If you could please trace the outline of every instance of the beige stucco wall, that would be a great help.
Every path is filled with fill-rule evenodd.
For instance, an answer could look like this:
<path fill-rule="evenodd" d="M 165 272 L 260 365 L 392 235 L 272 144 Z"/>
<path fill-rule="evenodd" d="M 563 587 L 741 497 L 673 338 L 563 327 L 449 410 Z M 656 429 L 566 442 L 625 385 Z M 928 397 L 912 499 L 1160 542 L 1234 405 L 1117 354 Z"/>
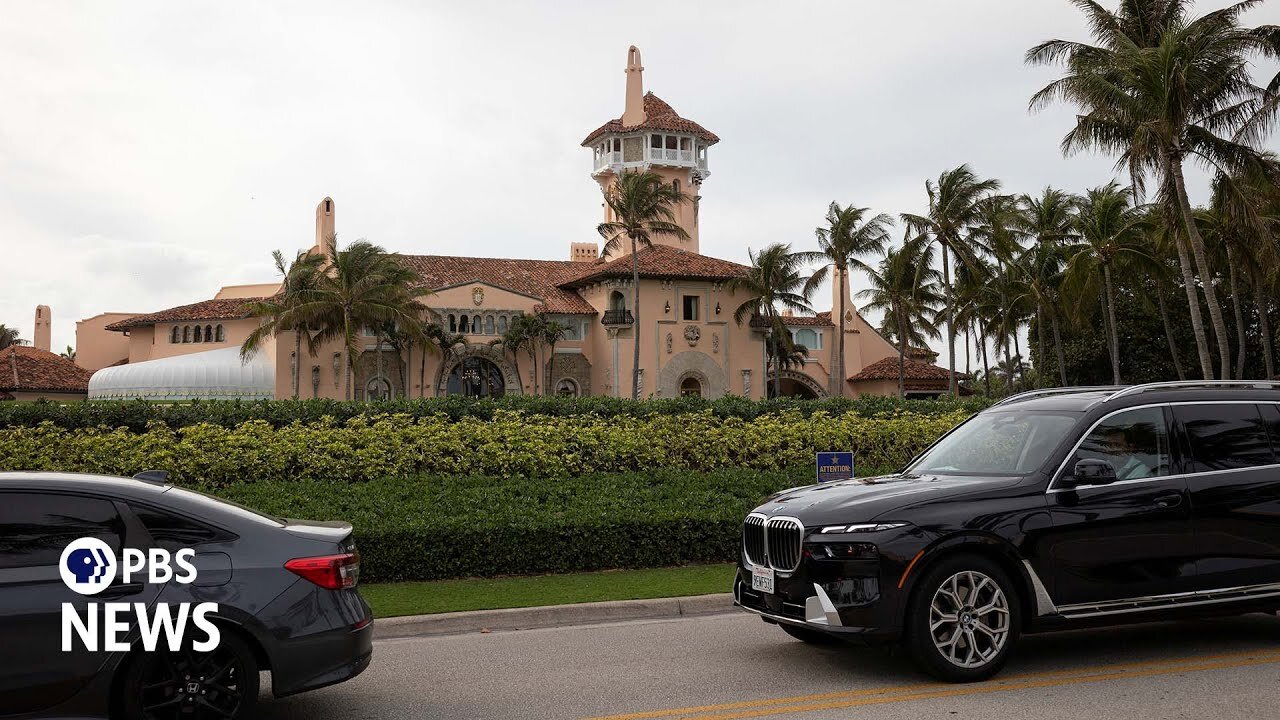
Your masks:
<path fill-rule="evenodd" d="M 215 295 L 213 299 L 223 299 L 257 297 L 267 297 L 273 295 L 279 291 L 280 283 L 264 283 L 262 284 L 254 284 L 223 286 Z"/>
<path fill-rule="evenodd" d="M 134 317 L 138 313 L 107 312 L 76 322 L 76 364 L 92 372 L 114 364 L 129 357 L 130 353 L 130 339 L 122 333 L 105 330 L 105 326 Z"/>

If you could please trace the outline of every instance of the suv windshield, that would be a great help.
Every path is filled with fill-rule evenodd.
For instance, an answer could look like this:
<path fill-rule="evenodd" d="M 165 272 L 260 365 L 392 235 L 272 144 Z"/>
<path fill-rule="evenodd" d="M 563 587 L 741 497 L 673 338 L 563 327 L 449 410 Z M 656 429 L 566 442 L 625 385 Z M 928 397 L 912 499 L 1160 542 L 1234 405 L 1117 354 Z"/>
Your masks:
<path fill-rule="evenodd" d="M 1078 420 L 1079 414 L 1067 412 L 1028 412 L 1007 411 L 982 413 L 965 422 L 927 451 L 906 472 L 910 474 L 1003 475 L 1024 475 L 1041 466 L 1058 443 L 1064 439 Z"/>

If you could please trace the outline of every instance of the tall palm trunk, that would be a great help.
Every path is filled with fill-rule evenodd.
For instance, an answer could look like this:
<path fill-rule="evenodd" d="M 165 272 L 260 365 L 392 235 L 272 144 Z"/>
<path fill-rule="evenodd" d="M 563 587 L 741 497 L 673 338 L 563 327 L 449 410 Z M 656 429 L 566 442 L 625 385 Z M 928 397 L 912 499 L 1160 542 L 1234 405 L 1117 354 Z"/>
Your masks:
<path fill-rule="evenodd" d="M 1036 340 L 1037 344 L 1036 371 L 1036 389 L 1041 388 L 1047 385 L 1043 370 L 1045 363 L 1044 355 L 1045 347 L 1043 332 L 1044 326 L 1044 313 L 1041 306 L 1038 303 L 1036 313 Z"/>
<path fill-rule="evenodd" d="M 954 292 L 951 281 L 949 244 L 945 240 L 942 244 L 942 254 L 943 276 L 946 299 L 946 315 L 949 368 L 948 390 L 953 397 L 958 395 L 955 367 L 955 339 L 954 316 L 955 307 Z"/>
<path fill-rule="evenodd" d="M 980 345 L 983 367 L 985 389 L 987 396 L 991 396 L 992 392 L 990 376 L 989 356 L 987 350 L 987 340 L 985 330 L 979 322 L 978 327 L 977 339 Z"/>
<path fill-rule="evenodd" d="M 1157 284 L 1156 291 L 1159 310 L 1161 317 L 1164 330 L 1171 354 L 1171 357 L 1179 380 L 1185 380 L 1186 376 L 1182 365 L 1176 343 L 1173 336 L 1172 328 L 1163 294 L 1163 290 L 1160 284 Z"/>
<path fill-rule="evenodd" d="M 352 360 L 350 351 L 351 323 L 350 315 L 344 311 L 343 322 L 344 327 L 342 359 L 342 363 L 344 375 L 344 396 L 347 401 L 353 400 L 352 385 Z"/>
<path fill-rule="evenodd" d="M 375 351 L 376 357 L 376 373 L 379 380 L 384 380 L 384 360 L 382 346 L 382 335 L 379 331 L 375 336 L 376 347 Z M 366 394 L 366 402 L 370 398 Z"/>
<path fill-rule="evenodd" d="M 422 349 L 420 367 L 420 398 L 425 398 L 425 374 L 426 370 L 427 348 L 426 344 L 424 342 Z"/>
<path fill-rule="evenodd" d="M 1173 239 L 1178 253 L 1180 267 L 1182 274 L 1184 288 L 1187 298 L 1193 334 L 1196 340 L 1198 357 L 1203 379 L 1213 379 L 1212 358 L 1210 353 L 1193 269 L 1187 248 L 1181 233 L 1176 233 Z"/>
<path fill-rule="evenodd" d="M 1227 241 L 1226 246 L 1229 273 L 1228 277 L 1237 337 L 1237 352 L 1234 379 L 1244 379 L 1247 342 L 1244 323 L 1244 318 L 1241 299 L 1238 287 L 1238 275 L 1234 251 L 1231 243 Z"/>
<path fill-rule="evenodd" d="M 1269 304 L 1265 295 L 1260 278 L 1253 281 L 1254 299 L 1260 321 L 1260 341 L 1262 345 L 1264 358 L 1266 379 L 1273 379 L 1276 375 L 1273 351 L 1273 340 L 1269 316 Z"/>
<path fill-rule="evenodd" d="M 1022 368 L 1023 360 L 1021 355 L 1020 340 L 1018 336 L 1018 328 L 1016 324 L 1012 335 L 1014 350 L 1014 357 L 1016 361 L 1010 370 L 1020 379 L 1022 372 Z"/>
<path fill-rule="evenodd" d="M 1209 263 L 1203 239 L 1196 226 L 1185 184 L 1181 157 L 1175 154 L 1170 161 L 1176 192 L 1176 196 L 1185 229 L 1202 283 L 1211 320 L 1218 343 L 1221 369 L 1221 379 L 1229 378 L 1231 371 L 1231 352 L 1224 319 L 1214 286 L 1212 268 Z"/>
<path fill-rule="evenodd" d="M 844 340 L 845 336 L 845 305 L 847 273 L 847 269 L 836 266 L 837 276 L 836 280 L 839 284 L 839 299 L 838 308 L 839 314 L 837 324 L 838 333 L 833 351 L 833 371 L 830 381 L 829 395 L 838 397 L 842 396 L 845 378 Z"/>
<path fill-rule="evenodd" d="M 629 235 L 631 243 L 631 259 L 633 286 L 633 362 L 632 385 L 632 400 L 638 400 L 640 395 L 640 326 L 641 322 L 639 309 L 640 299 L 640 290 L 636 239 Z"/>
<path fill-rule="evenodd" d="M 520 372 L 518 360 L 518 349 L 512 353 L 513 368 L 520 387 L 518 388 L 522 396 L 524 393 L 523 382 L 523 378 Z"/>
<path fill-rule="evenodd" d="M 1115 311 L 1115 297 L 1110 264 L 1104 264 L 1105 302 L 1109 321 L 1108 340 L 1110 351 L 1113 374 L 1113 384 L 1118 385 L 1122 384 L 1120 369 L 1118 329 Z"/>
<path fill-rule="evenodd" d="M 967 321 L 964 325 L 965 339 L 965 376 L 972 377 L 971 363 L 972 323 Z"/>
<path fill-rule="evenodd" d="M 292 398 L 296 401 L 299 397 L 299 379 L 301 359 L 300 353 L 301 347 L 301 332 L 295 329 L 295 347 L 292 374 Z"/>
<path fill-rule="evenodd" d="M 905 357 L 907 349 L 907 334 L 905 330 L 907 320 L 905 312 L 899 307 L 897 314 L 898 326 L 899 330 L 898 335 L 898 390 L 900 399 L 905 399 Z"/>
<path fill-rule="evenodd" d="M 1061 386 L 1066 388 L 1069 384 L 1066 372 L 1065 354 L 1061 336 L 1059 319 L 1056 311 L 1051 313 L 1051 321 Z"/>
<path fill-rule="evenodd" d="M 548 358 L 546 362 L 546 376 L 547 383 L 543 391 L 543 395 L 553 395 L 555 391 L 554 386 L 555 381 L 554 376 L 555 343 L 549 343 L 548 354 Z"/>

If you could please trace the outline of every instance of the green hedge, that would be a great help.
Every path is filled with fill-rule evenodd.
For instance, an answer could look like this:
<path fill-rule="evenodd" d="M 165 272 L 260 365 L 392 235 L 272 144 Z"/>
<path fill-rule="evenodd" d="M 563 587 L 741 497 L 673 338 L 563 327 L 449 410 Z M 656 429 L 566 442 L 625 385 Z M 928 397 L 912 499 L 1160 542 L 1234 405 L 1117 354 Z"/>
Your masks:
<path fill-rule="evenodd" d="M 860 467 L 899 467 L 966 415 L 960 411 L 928 415 L 902 413 L 873 417 L 848 414 L 833 416 L 821 411 L 806 415 L 797 410 L 748 418 L 718 416 L 710 409 L 695 413 L 639 416 L 550 416 L 498 410 L 490 421 L 472 417 L 388 415 L 359 416 L 346 421 L 295 422 L 279 428 L 259 419 L 229 429 L 209 422 L 175 429 L 156 423 L 140 433 L 124 428 L 63 429 L 48 421 L 36 427 L 0 428 L 0 470 L 45 470 L 132 474 L 145 469 L 168 470 L 175 480 L 221 485 L 250 481 L 315 480 L 357 482 L 431 474 L 566 478 L 596 473 L 666 468 L 701 471 L 744 468 L 770 470 L 811 464 L 816 450 L 853 449 Z"/>
<path fill-rule="evenodd" d="M 341 423 L 353 418 L 393 414 L 426 419 L 441 415 L 455 421 L 467 418 L 491 420 L 504 411 L 562 417 L 590 415 L 602 417 L 647 417 L 653 415 L 675 415 L 710 411 L 715 417 L 749 419 L 791 410 L 806 416 L 820 411 L 834 416 L 850 413 L 869 416 L 905 411 L 917 414 L 974 413 L 990 402 L 981 398 L 913 400 L 874 396 L 807 401 L 790 399 L 755 401 L 729 395 L 713 401 L 696 398 L 659 399 L 636 401 L 603 397 L 568 398 L 533 396 L 511 396 L 493 400 L 476 400 L 455 396 L 376 403 L 325 400 L 235 401 L 202 401 L 187 403 L 156 403 L 144 401 L 86 401 L 62 404 L 44 401 L 29 403 L 0 403 L 0 427 L 36 427 L 47 421 L 64 429 L 124 427 L 140 433 L 158 422 L 174 429 L 206 423 L 232 429 L 250 421 L 263 421 L 277 429 L 297 422 L 317 422 L 330 417 Z"/>
<path fill-rule="evenodd" d="M 767 495 L 785 488 L 812 482 L 811 466 L 790 471 L 727 470 L 705 473 L 662 470 L 639 473 L 586 475 L 574 478 L 536 479 L 434 476 L 395 480 L 383 479 L 352 486 L 313 481 L 241 484 L 215 490 L 216 494 L 273 515 L 351 521 L 362 558 L 362 580 L 376 582 L 570 572 L 617 568 L 638 568 L 736 560 L 741 519 Z"/>

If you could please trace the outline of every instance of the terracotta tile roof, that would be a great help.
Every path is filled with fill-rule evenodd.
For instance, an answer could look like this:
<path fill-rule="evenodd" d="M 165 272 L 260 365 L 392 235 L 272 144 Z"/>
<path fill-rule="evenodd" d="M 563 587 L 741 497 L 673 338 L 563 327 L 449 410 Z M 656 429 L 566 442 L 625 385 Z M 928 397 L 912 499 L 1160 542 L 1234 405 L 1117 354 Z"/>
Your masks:
<path fill-rule="evenodd" d="M 14 346 L 0 350 L 0 395 L 7 391 L 34 391 L 86 393 L 91 372 L 56 354 L 28 346 Z"/>
<path fill-rule="evenodd" d="M 644 121 L 637 125 L 623 126 L 621 118 L 613 119 L 588 135 L 582 142 L 582 146 L 588 146 L 601 135 L 608 133 L 623 133 L 641 130 L 657 130 L 690 133 L 711 144 L 717 143 L 719 138 L 696 122 L 683 118 L 667 103 L 649 91 L 643 98 L 643 108 L 646 116 Z"/>
<path fill-rule="evenodd" d="M 948 370 L 926 362 L 907 357 L 904 362 L 906 379 L 910 381 L 941 381 L 944 385 L 948 382 L 949 374 Z M 875 380 L 898 380 L 898 359 L 896 355 L 883 359 L 871 364 L 858 373 L 847 379 L 852 382 Z M 963 378 L 962 373 L 957 373 L 957 378 Z"/>
<path fill-rule="evenodd" d="M 640 277 L 663 279 L 708 279 L 725 280 L 741 275 L 749 269 L 744 265 L 699 254 L 666 245 L 654 245 L 637 251 Z M 563 285 L 567 287 L 578 287 L 606 277 L 628 277 L 632 274 L 630 254 L 606 262 L 598 261 L 590 265 L 578 264 L 578 268 L 587 268 L 578 277 Z"/>
<path fill-rule="evenodd" d="M 562 261 L 422 255 L 400 255 L 401 260 L 421 276 L 426 287 L 433 290 L 475 282 L 484 283 L 542 300 L 539 310 L 551 313 L 576 314 L 596 314 L 596 310 L 573 290 L 560 287 L 593 266 L 589 263 Z"/>
<path fill-rule="evenodd" d="M 148 326 L 167 322 L 241 319 L 248 316 L 247 304 L 264 299 L 260 297 L 241 298 L 213 299 L 168 309 L 154 313 L 140 315 L 105 326 L 105 330 L 122 331 L 137 327 Z"/>
<path fill-rule="evenodd" d="M 833 325 L 830 312 L 821 312 L 813 316 L 784 316 L 780 318 L 783 325 L 795 327 L 804 326 L 817 326 L 824 327 Z"/>

